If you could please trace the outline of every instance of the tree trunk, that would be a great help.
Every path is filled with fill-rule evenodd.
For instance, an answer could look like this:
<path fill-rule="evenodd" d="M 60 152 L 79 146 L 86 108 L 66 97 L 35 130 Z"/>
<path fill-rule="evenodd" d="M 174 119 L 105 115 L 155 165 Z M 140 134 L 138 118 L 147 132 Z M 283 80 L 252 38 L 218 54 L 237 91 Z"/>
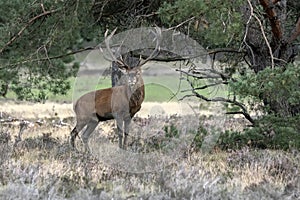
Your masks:
<path fill-rule="evenodd" d="M 248 5 L 243 8 L 245 26 L 247 27 L 246 36 L 244 42 L 246 47 L 250 65 L 256 74 L 257 73 L 263 70 L 267 67 L 280 67 L 285 68 L 288 63 L 292 63 L 298 53 L 298 49 L 296 45 L 291 44 L 300 34 L 300 16 L 294 29 L 291 34 L 288 35 L 285 30 L 286 26 L 285 24 L 287 15 L 286 10 L 286 0 L 277 1 L 263 0 L 258 1 L 252 1 L 252 6 Z M 292 116 L 300 113 L 300 105 L 297 106 L 293 106 L 288 103 L 285 98 L 275 99 L 271 99 L 262 98 L 264 104 L 269 106 L 273 113 L 286 116 L 287 115 Z M 251 16 L 251 7 L 259 6 L 263 7 L 265 14 L 265 20 L 258 21 L 258 19 L 253 14 Z M 250 17 L 252 17 L 250 21 Z"/>

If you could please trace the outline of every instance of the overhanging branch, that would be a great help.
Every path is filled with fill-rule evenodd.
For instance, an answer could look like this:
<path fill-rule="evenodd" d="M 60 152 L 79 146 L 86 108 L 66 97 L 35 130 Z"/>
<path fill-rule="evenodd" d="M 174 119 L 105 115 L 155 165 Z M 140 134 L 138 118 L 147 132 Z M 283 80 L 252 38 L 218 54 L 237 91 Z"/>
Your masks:
<path fill-rule="evenodd" d="M 208 102 L 223 102 L 232 104 L 237 106 L 243 110 L 238 113 L 238 114 L 242 114 L 253 126 L 255 123 L 255 122 L 251 117 L 244 105 L 242 103 L 235 101 L 237 100 L 232 100 L 221 97 L 212 98 L 208 98 L 203 95 L 200 94 L 194 90 L 192 90 L 192 93 L 197 97 Z M 225 114 L 233 114 L 229 112 Z"/>
<path fill-rule="evenodd" d="M 56 9 L 54 10 L 46 11 L 30 19 L 25 25 L 25 26 L 20 29 L 19 32 L 12 37 L 0 50 L 0 54 L 9 46 L 19 37 L 20 37 L 27 28 L 37 20 L 42 17 L 44 17 L 48 15 L 52 14 L 59 11 L 61 9 Z"/>
<path fill-rule="evenodd" d="M 6 65 L 2 67 L 0 67 L 0 69 L 3 69 L 9 67 L 16 66 L 24 64 L 31 62 L 38 62 L 50 60 L 62 58 L 82 52 L 96 49 L 96 46 L 91 46 L 93 47 L 87 47 L 69 52 L 65 54 L 53 56 L 34 59 L 29 59 L 14 63 Z"/>
<path fill-rule="evenodd" d="M 221 97 L 219 97 L 209 98 L 197 92 L 196 90 L 202 89 L 206 89 L 209 85 L 207 86 L 199 87 L 195 88 L 193 84 L 187 77 L 186 79 L 187 81 L 190 85 L 192 94 L 186 95 L 182 98 L 181 99 L 181 100 L 185 98 L 193 96 L 201 99 L 208 102 L 223 102 L 232 104 L 239 107 L 242 110 L 237 113 L 234 114 L 241 114 L 253 125 L 255 124 L 255 122 L 247 111 L 246 106 L 241 103 L 237 101 L 234 99 L 232 100 L 227 98 Z M 225 114 L 233 114 L 229 112 Z M 217 82 L 216 85 L 220 83 L 221 82 Z M 188 72 L 186 75 L 189 76 Z"/>

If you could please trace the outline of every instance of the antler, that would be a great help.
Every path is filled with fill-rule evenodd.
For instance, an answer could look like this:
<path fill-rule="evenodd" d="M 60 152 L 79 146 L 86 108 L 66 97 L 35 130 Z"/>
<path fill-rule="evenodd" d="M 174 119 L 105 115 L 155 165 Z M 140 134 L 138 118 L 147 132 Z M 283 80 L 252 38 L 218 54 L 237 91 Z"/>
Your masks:
<path fill-rule="evenodd" d="M 106 48 L 109 54 L 110 58 L 108 58 L 104 56 L 107 60 L 116 62 L 119 66 L 121 68 L 130 69 L 130 68 L 124 61 L 122 55 L 118 60 L 115 56 L 113 52 L 110 47 L 110 41 L 117 29 L 116 27 L 110 34 L 111 35 L 108 35 L 108 31 L 107 29 L 104 35 L 105 36 L 105 40 L 104 40 Z M 139 67 L 143 65 L 158 55 L 160 50 L 160 45 L 162 37 L 162 32 L 161 28 L 157 27 L 155 27 L 155 31 L 151 31 L 151 33 L 153 33 L 155 37 L 154 36 L 153 43 L 156 39 L 156 44 L 155 48 L 151 53 L 146 59 L 142 61 L 142 60 L 140 57 Z M 100 49 L 103 54 L 103 50 L 100 45 Z"/>
<path fill-rule="evenodd" d="M 148 62 L 148 61 L 152 59 L 158 55 L 160 50 L 160 45 L 162 37 L 162 33 L 161 28 L 160 28 L 156 26 L 155 29 L 156 32 L 152 31 L 151 31 L 155 36 L 156 37 L 152 40 L 155 41 L 156 39 L 156 44 L 155 48 L 150 55 L 146 59 L 142 61 L 140 61 L 139 67 L 140 66 L 141 66 Z M 140 59 L 141 60 L 141 57 Z"/>
<path fill-rule="evenodd" d="M 119 67 L 128 69 L 130 68 L 124 61 L 122 56 L 120 56 L 120 59 L 117 59 L 112 51 L 110 47 L 110 44 L 109 43 L 115 32 L 116 32 L 117 28 L 116 28 L 110 33 L 112 34 L 108 35 L 108 28 L 106 31 L 104 35 L 105 39 L 104 41 L 105 43 L 106 48 L 111 58 L 111 59 L 108 58 L 104 56 L 104 58 L 110 61 L 112 61 L 116 62 L 119 66 Z M 100 49 L 103 54 L 103 50 L 100 45 Z"/>

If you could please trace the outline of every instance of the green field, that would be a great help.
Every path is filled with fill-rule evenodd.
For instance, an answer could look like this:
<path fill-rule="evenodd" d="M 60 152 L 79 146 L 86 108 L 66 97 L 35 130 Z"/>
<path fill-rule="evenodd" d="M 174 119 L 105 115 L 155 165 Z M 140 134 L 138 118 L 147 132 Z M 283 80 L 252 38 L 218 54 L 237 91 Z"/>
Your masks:
<path fill-rule="evenodd" d="M 179 84 L 179 77 L 163 76 L 144 76 L 145 88 L 145 101 L 153 101 L 160 102 L 174 100 L 181 98 L 184 94 L 180 90 L 186 90 L 188 87 L 187 83 L 181 82 L 183 83 Z M 102 78 L 97 81 L 98 83 L 95 84 L 95 80 L 90 79 L 88 76 L 84 76 L 79 79 L 74 78 L 70 78 L 69 80 L 71 88 L 66 95 L 57 95 L 49 94 L 47 99 L 51 101 L 62 102 L 71 102 L 74 94 L 75 98 L 80 96 L 90 91 L 97 89 L 109 88 L 111 85 L 110 77 L 104 79 Z M 12 92 L 8 92 L 7 98 L 11 99 L 15 99 L 16 95 Z"/>
<path fill-rule="evenodd" d="M 177 101 L 186 95 L 191 94 L 191 89 L 188 83 L 184 80 L 180 80 L 180 76 L 162 75 L 160 76 L 145 76 L 143 77 L 145 85 L 145 101 L 150 102 L 160 102 Z M 100 89 L 107 88 L 111 87 L 111 82 L 110 77 L 101 78 L 98 80 L 93 79 L 88 76 L 82 76 L 79 78 L 70 78 L 69 81 L 72 88 L 64 95 L 54 95 L 49 92 L 47 100 L 55 102 L 70 102 L 75 99 L 88 92 L 96 89 Z M 198 92 L 201 94 L 209 97 L 213 95 L 223 95 L 227 93 L 222 89 L 220 90 L 216 89 L 214 90 L 199 90 Z M 16 99 L 14 92 L 9 92 L 7 96 L 8 99 Z"/>
<path fill-rule="evenodd" d="M 184 80 L 180 81 L 180 76 L 173 76 L 163 75 L 161 76 L 145 76 L 143 77 L 145 85 L 145 101 L 152 102 L 157 102 L 176 101 L 180 99 L 187 94 L 191 94 L 191 89 L 188 83 Z M 80 77 L 80 80 L 76 80 L 80 83 L 78 84 L 75 79 L 71 79 L 71 85 L 74 86 L 68 93 L 66 96 L 49 96 L 49 100 L 54 101 L 62 101 L 60 100 L 67 101 L 72 100 L 73 94 L 75 95 L 74 97 L 76 98 L 80 96 L 89 91 L 97 89 L 109 88 L 111 85 L 110 77 L 104 78 L 99 79 L 98 84 L 93 84 L 92 80 L 87 76 L 85 77 Z M 198 90 L 199 93 L 208 97 L 218 95 L 222 96 L 226 94 L 223 87 L 223 89 L 206 90 Z M 95 85 L 94 87 L 91 85 Z M 76 88 L 76 90 L 73 89 Z"/>
<path fill-rule="evenodd" d="M 175 94 L 178 90 L 177 85 L 172 86 L 172 83 L 178 82 L 175 77 L 170 77 L 165 76 L 165 77 L 144 77 L 145 83 L 145 101 L 155 101 L 159 102 L 168 101 L 173 97 L 176 99 L 182 97 L 182 95 L 177 95 L 177 97 L 174 97 Z M 49 101 L 71 101 L 73 98 L 73 93 L 75 98 L 95 89 L 100 89 L 107 88 L 111 87 L 111 83 L 110 78 L 100 79 L 95 86 L 93 79 L 92 81 L 88 76 L 85 77 L 80 77 L 80 80 L 76 80 L 75 78 L 71 78 L 70 81 L 72 88 L 66 95 L 49 95 Z M 78 83 L 75 82 L 78 81 Z"/>

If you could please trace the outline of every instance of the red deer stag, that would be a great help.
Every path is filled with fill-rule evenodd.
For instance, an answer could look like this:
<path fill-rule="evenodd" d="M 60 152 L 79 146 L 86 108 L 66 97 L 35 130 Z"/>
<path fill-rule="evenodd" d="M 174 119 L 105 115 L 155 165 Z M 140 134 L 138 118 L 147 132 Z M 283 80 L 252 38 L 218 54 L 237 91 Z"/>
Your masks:
<path fill-rule="evenodd" d="M 115 119 L 117 123 L 117 128 L 119 139 L 119 147 L 125 149 L 126 145 L 127 137 L 129 133 L 129 128 L 132 117 L 141 109 L 141 105 L 144 99 L 145 92 L 144 89 L 144 83 L 141 74 L 141 66 L 157 55 L 159 48 L 158 37 L 155 49 L 147 59 L 139 62 L 138 66 L 128 66 L 122 59 L 116 59 L 111 50 L 109 45 L 109 41 L 116 30 L 116 28 L 107 38 L 107 31 L 105 34 L 105 45 L 113 61 L 117 62 L 119 66 L 124 72 L 123 78 L 125 78 L 125 84 L 123 85 L 110 88 L 93 91 L 83 95 L 79 98 L 74 106 L 74 110 L 76 115 L 77 124 L 71 132 L 70 142 L 73 148 L 75 148 L 75 138 L 84 127 L 87 127 L 83 132 L 81 137 L 85 147 L 85 150 L 89 150 L 88 143 L 88 139 L 100 121 L 105 121 Z M 157 35 L 161 34 L 159 29 L 157 27 Z"/>

